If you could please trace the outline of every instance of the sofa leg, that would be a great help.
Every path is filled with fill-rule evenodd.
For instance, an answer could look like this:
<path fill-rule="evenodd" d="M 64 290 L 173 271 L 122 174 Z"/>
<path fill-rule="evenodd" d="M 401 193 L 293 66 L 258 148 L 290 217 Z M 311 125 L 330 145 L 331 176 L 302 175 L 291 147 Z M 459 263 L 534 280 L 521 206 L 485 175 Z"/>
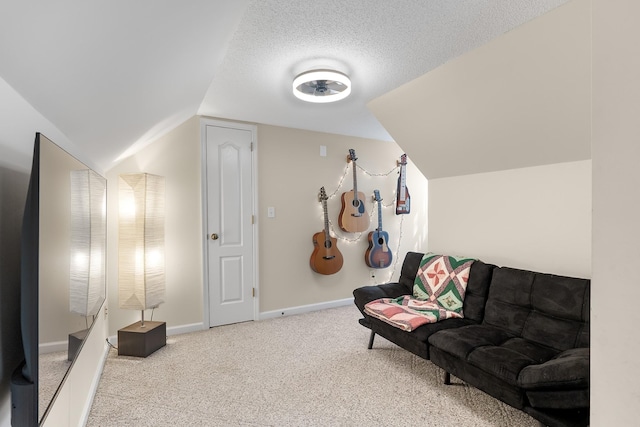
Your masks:
<path fill-rule="evenodd" d="M 373 331 L 371 331 L 368 347 L 368 349 L 372 349 L 374 341 L 375 336 L 375 332 Z"/>
<path fill-rule="evenodd" d="M 444 384 L 447 385 L 451 385 L 451 379 L 450 373 L 445 371 L 444 378 Z"/>

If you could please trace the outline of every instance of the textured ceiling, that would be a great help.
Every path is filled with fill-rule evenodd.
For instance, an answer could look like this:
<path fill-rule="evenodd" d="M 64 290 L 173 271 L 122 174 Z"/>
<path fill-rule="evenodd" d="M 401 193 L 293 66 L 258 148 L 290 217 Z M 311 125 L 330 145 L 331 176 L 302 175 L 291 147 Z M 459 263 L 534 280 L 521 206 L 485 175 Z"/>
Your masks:
<path fill-rule="evenodd" d="M 366 103 L 511 29 L 562 4 L 567 0 L 343 0 L 311 1 L 269 0 L 229 1 L 113 0 L 108 2 L 3 0 L 0 21 L 0 76 L 77 145 L 84 147 L 106 169 L 115 159 L 167 131 L 194 114 L 388 140 L 392 139 L 366 107 Z M 293 97 L 290 82 L 299 72 L 318 67 L 332 67 L 348 74 L 354 83 L 351 97 L 333 104 L 307 104 Z"/>

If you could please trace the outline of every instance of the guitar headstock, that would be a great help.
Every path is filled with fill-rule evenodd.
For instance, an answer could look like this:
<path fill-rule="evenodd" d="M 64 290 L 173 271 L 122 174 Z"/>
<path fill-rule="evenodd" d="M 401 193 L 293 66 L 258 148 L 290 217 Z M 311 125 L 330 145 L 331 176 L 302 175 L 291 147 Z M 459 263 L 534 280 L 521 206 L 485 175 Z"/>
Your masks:
<path fill-rule="evenodd" d="M 398 164 L 402 165 L 406 165 L 407 163 L 407 157 L 406 153 L 404 154 L 400 157 L 400 163 Z"/>
<path fill-rule="evenodd" d="M 379 190 L 375 189 L 377 190 L 374 190 L 374 200 L 378 202 L 381 202 L 382 200 Z"/>
<path fill-rule="evenodd" d="M 348 159 L 355 162 L 357 159 L 354 149 L 349 149 L 349 155 Z"/>
<path fill-rule="evenodd" d="M 328 199 L 328 198 L 324 187 L 323 185 L 320 189 L 320 192 L 318 196 L 320 202 L 325 201 Z"/>

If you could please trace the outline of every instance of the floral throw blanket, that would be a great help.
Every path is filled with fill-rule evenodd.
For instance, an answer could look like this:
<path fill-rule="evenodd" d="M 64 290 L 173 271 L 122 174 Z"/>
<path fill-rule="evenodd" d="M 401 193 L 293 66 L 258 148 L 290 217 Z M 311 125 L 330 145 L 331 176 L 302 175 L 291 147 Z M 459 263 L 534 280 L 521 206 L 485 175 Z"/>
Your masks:
<path fill-rule="evenodd" d="M 412 296 L 406 295 L 395 299 L 385 298 L 372 301 L 365 305 L 365 312 L 370 315 L 406 331 L 411 331 L 424 324 L 431 323 L 450 318 L 463 318 L 463 304 L 471 266 L 475 259 L 426 253 L 422 259 L 414 283 Z"/>

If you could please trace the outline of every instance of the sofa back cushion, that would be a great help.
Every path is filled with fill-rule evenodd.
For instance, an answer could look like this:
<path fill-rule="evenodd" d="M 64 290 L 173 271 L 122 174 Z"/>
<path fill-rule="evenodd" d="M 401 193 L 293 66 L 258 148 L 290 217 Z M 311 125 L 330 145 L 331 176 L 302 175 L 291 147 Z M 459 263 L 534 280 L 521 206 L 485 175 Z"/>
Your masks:
<path fill-rule="evenodd" d="M 420 263 L 424 254 L 415 252 L 407 252 L 402 266 L 400 278 L 399 278 L 398 282 L 406 287 L 409 295 L 413 293 L 413 287 L 417 272 L 420 266 Z"/>
<path fill-rule="evenodd" d="M 573 347 L 584 347 L 589 345 L 589 295 L 590 281 L 586 279 L 573 278 L 502 267 L 494 270 L 486 307 L 484 323 L 507 330 L 516 336 L 562 351 Z"/>
<path fill-rule="evenodd" d="M 472 264 L 469 275 L 463 309 L 465 318 L 472 320 L 478 323 L 482 322 L 485 311 L 485 306 L 489 292 L 489 288 L 492 278 L 492 274 L 496 266 L 491 264 L 487 264 L 479 260 Z"/>
<path fill-rule="evenodd" d="M 492 273 L 496 265 L 488 264 L 478 260 L 472 264 L 469 275 L 463 308 L 465 318 L 472 320 L 478 323 L 482 322 L 485 310 L 485 306 L 492 277 Z M 412 294 L 415 279 L 424 253 L 412 252 L 408 252 L 405 257 L 402 268 L 399 283 L 403 284 L 407 289 L 407 294 Z"/>

